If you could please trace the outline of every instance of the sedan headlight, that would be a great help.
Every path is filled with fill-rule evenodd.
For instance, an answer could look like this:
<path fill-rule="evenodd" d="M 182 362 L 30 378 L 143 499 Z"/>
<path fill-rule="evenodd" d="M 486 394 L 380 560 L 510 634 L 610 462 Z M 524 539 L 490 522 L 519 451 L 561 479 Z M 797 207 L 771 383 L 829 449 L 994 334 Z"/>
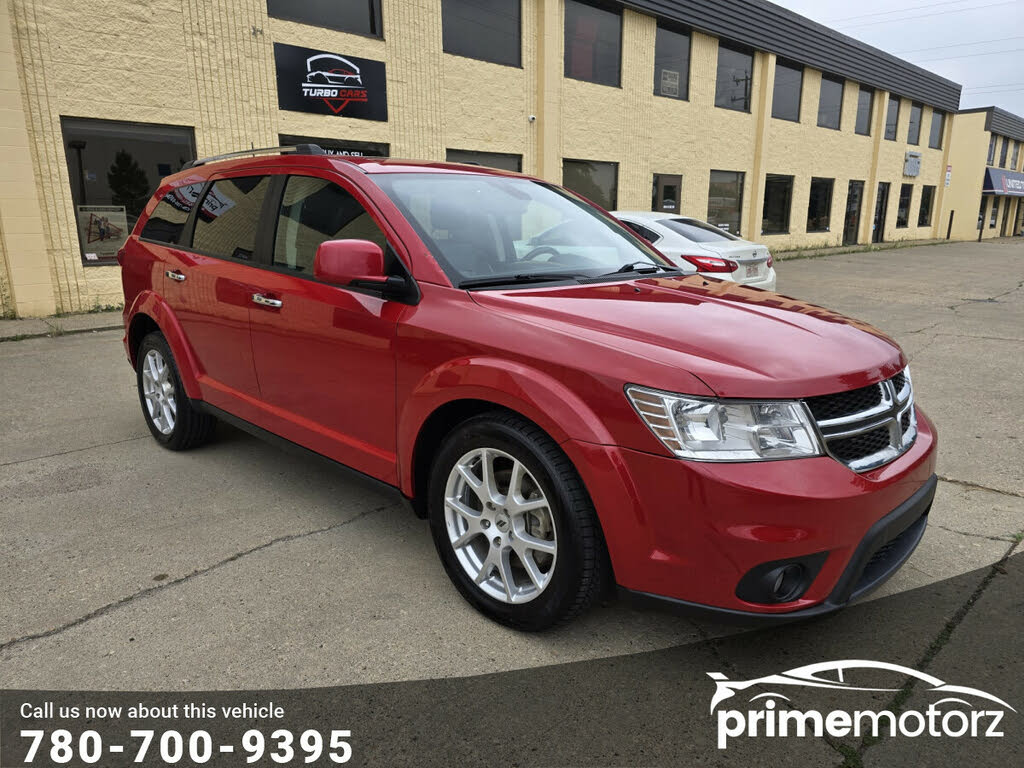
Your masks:
<path fill-rule="evenodd" d="M 798 401 L 736 401 L 698 398 L 632 386 L 626 387 L 626 394 L 643 420 L 665 446 L 680 458 L 704 461 L 756 461 L 817 456 L 824 454 L 806 406 Z"/>

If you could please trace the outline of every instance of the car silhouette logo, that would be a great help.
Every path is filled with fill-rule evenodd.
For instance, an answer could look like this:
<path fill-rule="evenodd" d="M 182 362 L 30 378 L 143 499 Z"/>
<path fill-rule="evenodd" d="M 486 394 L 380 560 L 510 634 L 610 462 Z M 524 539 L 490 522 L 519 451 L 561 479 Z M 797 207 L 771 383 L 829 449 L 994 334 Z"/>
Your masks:
<path fill-rule="evenodd" d="M 307 59 L 306 66 L 307 70 L 306 83 L 312 85 L 348 87 L 362 87 L 362 80 L 359 67 L 343 57 L 333 54 L 318 54 Z"/>
<path fill-rule="evenodd" d="M 1015 712 L 1014 708 L 996 696 L 975 688 L 948 684 L 933 676 L 912 668 L 886 662 L 859 660 L 842 660 L 816 663 L 755 679 L 731 681 L 724 674 L 716 672 L 707 673 L 716 683 L 716 690 L 711 700 L 710 710 L 713 714 L 721 702 L 734 696 L 738 693 L 757 686 L 773 687 L 790 686 L 858 691 L 888 691 L 895 692 L 903 688 L 905 677 L 915 678 L 928 686 L 928 692 L 944 694 L 958 694 L 976 697 L 990 701 Z M 864 669 L 894 672 L 894 683 L 892 687 L 858 686 L 844 680 L 850 671 Z M 755 696 L 750 700 L 771 696 L 788 700 L 782 693 L 772 692 Z M 834 677 L 826 677 L 830 673 L 834 673 Z"/>

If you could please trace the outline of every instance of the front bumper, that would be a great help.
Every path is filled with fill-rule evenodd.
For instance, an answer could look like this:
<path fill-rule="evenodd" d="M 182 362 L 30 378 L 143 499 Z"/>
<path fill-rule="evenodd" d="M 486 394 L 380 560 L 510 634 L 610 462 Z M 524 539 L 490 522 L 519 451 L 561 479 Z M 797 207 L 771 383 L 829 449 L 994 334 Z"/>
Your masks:
<path fill-rule="evenodd" d="M 735 615 L 787 619 L 829 612 L 879 586 L 909 557 L 920 538 L 934 491 L 936 433 L 928 418 L 918 409 L 918 436 L 911 448 L 895 461 L 860 475 L 830 457 L 755 463 L 698 463 L 621 448 L 568 441 L 564 447 L 583 477 L 600 517 L 618 585 L 630 593 L 657 597 L 684 608 L 707 609 L 729 616 Z M 826 552 L 824 561 L 808 588 L 793 601 L 781 603 L 752 603 L 737 597 L 737 586 L 748 572 L 765 563 L 805 557 Z M 886 550 L 885 562 L 868 564 L 875 551 L 903 532 L 905 536 Z"/>

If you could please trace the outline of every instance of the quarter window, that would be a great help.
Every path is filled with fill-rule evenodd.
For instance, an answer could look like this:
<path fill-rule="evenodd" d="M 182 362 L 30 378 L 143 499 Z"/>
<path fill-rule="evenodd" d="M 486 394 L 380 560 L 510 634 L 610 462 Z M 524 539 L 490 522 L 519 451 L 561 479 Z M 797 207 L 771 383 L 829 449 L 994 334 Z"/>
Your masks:
<path fill-rule="evenodd" d="M 932 119 L 929 140 L 929 147 L 935 149 L 942 149 L 945 115 L 945 113 L 937 109 L 932 111 Z"/>
<path fill-rule="evenodd" d="M 691 40 L 689 32 L 669 28 L 659 22 L 656 33 L 654 80 L 654 95 L 684 100 L 688 98 L 689 65 Z"/>
<path fill-rule="evenodd" d="M 753 55 L 749 51 L 720 42 L 719 45 L 715 105 L 722 108 L 746 112 L 750 112 L 753 69 Z"/>
<path fill-rule="evenodd" d="M 510 66 L 521 66 L 521 5 L 520 0 L 442 0 L 443 51 L 449 53 Z"/>
<path fill-rule="evenodd" d="M 908 133 L 908 143 L 912 145 L 918 145 L 920 142 L 920 137 L 923 106 L 918 103 L 912 103 L 909 122 Z"/>
<path fill-rule="evenodd" d="M 920 207 L 919 211 L 918 226 L 923 227 L 930 226 L 932 222 L 932 215 L 936 186 L 925 185 L 922 189 L 922 193 Z"/>
<path fill-rule="evenodd" d="M 338 0 L 267 0 L 267 11 L 269 16 L 292 21 L 354 33 L 378 37 L 383 36 L 381 20 L 381 0 L 369 0 L 338 2 Z"/>
<path fill-rule="evenodd" d="M 792 195 L 794 176 L 768 174 L 766 178 L 763 212 L 762 234 L 780 234 L 787 233 L 789 229 Z"/>
<path fill-rule="evenodd" d="M 331 240 L 355 239 L 368 240 L 377 244 L 384 250 L 387 246 L 385 235 L 363 207 L 353 196 L 336 184 L 320 178 L 301 176 L 290 176 L 287 181 L 278 217 L 274 244 L 273 265 L 312 275 L 316 251 L 321 243 Z"/>
<path fill-rule="evenodd" d="M 807 224 L 807 232 L 826 232 L 830 230 L 830 222 L 834 183 L 834 179 L 812 178 L 810 189 Z"/>
<path fill-rule="evenodd" d="M 611 11 L 574 0 L 566 0 L 564 31 L 565 38 L 564 73 L 566 77 L 617 87 L 620 83 L 621 39 L 622 20 L 620 11 Z"/>
<path fill-rule="evenodd" d="M 800 112 L 803 77 L 803 70 L 801 66 L 777 60 L 775 72 L 775 78 L 773 94 L 772 117 L 795 122 L 800 122 Z"/>
<path fill-rule="evenodd" d="M 743 172 L 738 172 L 711 170 L 710 177 L 707 221 L 725 231 L 738 236 L 741 230 L 740 226 L 743 198 L 743 191 L 745 176 Z"/>
<path fill-rule="evenodd" d="M 871 123 L 873 112 L 874 90 L 865 86 L 861 86 L 858 95 L 858 103 L 855 127 L 855 133 L 867 136 L 871 134 Z"/>
<path fill-rule="evenodd" d="M 617 206 L 617 181 L 618 163 L 565 159 L 563 163 L 563 185 L 607 210 L 614 210 Z"/>
<path fill-rule="evenodd" d="M 454 149 L 447 149 L 446 154 L 446 162 L 472 164 L 517 172 L 522 172 L 522 156 L 518 154 L 473 151 Z"/>
<path fill-rule="evenodd" d="M 140 233 L 140 238 L 173 245 L 182 245 L 182 237 L 186 221 L 200 194 L 204 185 L 200 183 L 175 188 L 165 194 L 155 208 Z"/>
<path fill-rule="evenodd" d="M 886 140 L 895 141 L 897 136 L 900 107 L 900 98 L 895 95 L 890 95 L 887 106 L 886 121 L 884 137 Z"/>
<path fill-rule="evenodd" d="M 817 126 L 836 130 L 840 130 L 844 84 L 845 80 L 823 75 L 821 84 Z"/>
<path fill-rule="evenodd" d="M 909 226 L 909 222 L 913 185 L 911 184 L 902 184 L 901 188 L 897 213 L 896 228 L 905 228 Z"/>
<path fill-rule="evenodd" d="M 198 215 L 193 240 L 193 248 L 202 253 L 222 258 L 230 258 L 250 261 L 254 259 L 256 247 L 256 234 L 264 199 L 269 185 L 269 176 L 249 176 L 218 180 L 213 183 L 203 199 Z"/>

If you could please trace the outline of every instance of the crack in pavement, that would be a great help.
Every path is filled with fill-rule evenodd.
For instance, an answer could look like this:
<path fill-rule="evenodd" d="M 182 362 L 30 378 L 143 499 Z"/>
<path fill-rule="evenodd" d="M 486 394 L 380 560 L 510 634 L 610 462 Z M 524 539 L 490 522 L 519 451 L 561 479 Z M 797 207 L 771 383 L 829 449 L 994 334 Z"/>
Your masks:
<path fill-rule="evenodd" d="M 82 447 L 40 456 L 0 463 L 0 468 L 61 456 L 68 455 L 74 453 L 94 450 L 98 448 L 107 447 L 151 437 L 147 434 L 113 441 L 96 445 Z"/>
<path fill-rule="evenodd" d="M 934 526 L 943 530 L 960 535 L 1007 543 L 1014 543 L 1013 533 L 1006 536 L 993 536 L 963 531 L 959 530 L 935 523 Z"/>
<path fill-rule="evenodd" d="M 1012 491 L 1005 491 L 986 486 L 981 485 L 968 481 L 960 480 L 936 474 L 937 478 L 941 481 L 974 490 L 981 490 L 1017 498 L 1024 498 L 1024 493 L 1020 493 Z"/>
<path fill-rule="evenodd" d="M 175 579 L 142 589 L 111 603 L 102 606 L 84 615 L 52 629 L 26 635 L 0 643 L 0 654 L 31 641 L 52 637 L 119 609 L 133 602 L 169 588 L 183 584 L 210 573 L 238 560 L 277 545 L 329 532 L 338 529 L 374 513 L 383 511 L 399 505 L 393 502 L 381 506 L 365 510 L 354 516 L 338 523 L 306 532 L 282 535 L 246 550 L 234 554 L 213 564 L 191 572 Z"/>

